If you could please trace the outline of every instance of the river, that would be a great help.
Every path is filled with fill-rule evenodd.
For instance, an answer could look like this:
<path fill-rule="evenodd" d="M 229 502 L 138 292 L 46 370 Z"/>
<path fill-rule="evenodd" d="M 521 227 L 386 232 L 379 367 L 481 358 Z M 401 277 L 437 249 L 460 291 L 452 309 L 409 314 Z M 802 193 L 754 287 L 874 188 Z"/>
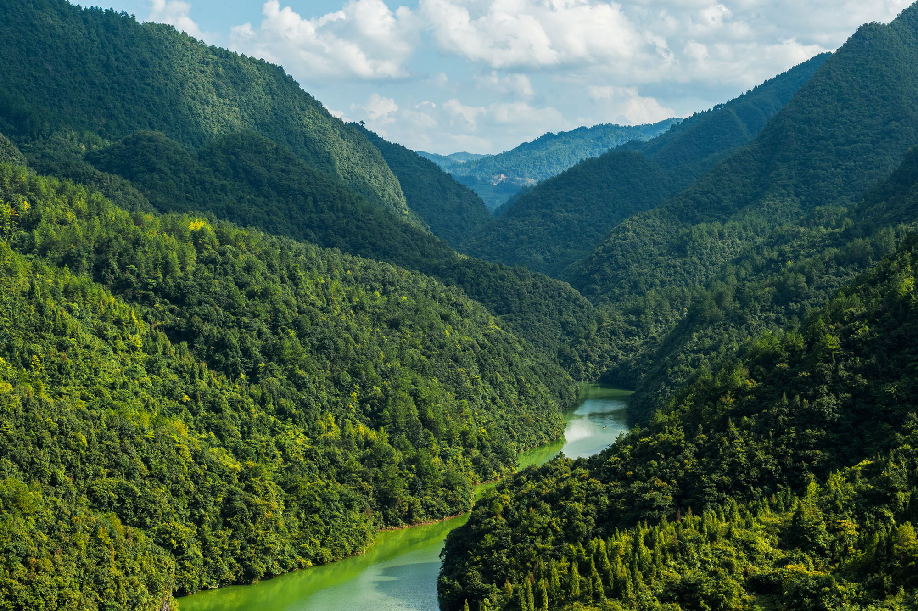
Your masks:
<path fill-rule="evenodd" d="M 465 523 L 467 515 L 433 524 L 380 533 L 367 553 L 330 564 L 303 570 L 248 586 L 234 586 L 198 593 L 179 600 L 181 611 L 332 611 L 352 609 L 382 611 L 431 611 L 437 609 L 436 582 L 440 565 L 439 555 L 447 533 Z M 520 459 L 521 467 L 544 463 L 561 453 L 573 458 L 589 456 L 602 450 L 627 430 L 625 410 L 628 392 L 592 385 L 585 389 L 584 397 L 578 408 L 569 414 L 563 442 L 559 441 L 524 454 Z"/>

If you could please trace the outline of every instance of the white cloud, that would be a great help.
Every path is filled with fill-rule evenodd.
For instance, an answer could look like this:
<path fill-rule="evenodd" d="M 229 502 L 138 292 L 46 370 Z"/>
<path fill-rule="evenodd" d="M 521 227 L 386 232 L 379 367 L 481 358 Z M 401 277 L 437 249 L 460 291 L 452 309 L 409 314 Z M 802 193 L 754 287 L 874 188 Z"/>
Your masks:
<path fill-rule="evenodd" d="M 395 100 L 373 93 L 366 103 L 359 108 L 365 112 L 367 120 L 377 125 L 390 123 L 394 120 L 393 115 L 398 112 L 399 107 Z"/>
<path fill-rule="evenodd" d="M 517 73 L 504 75 L 496 71 L 492 71 L 485 75 L 479 75 L 475 80 L 480 86 L 485 87 L 494 92 L 509 96 L 527 98 L 534 96 L 534 91 L 531 80 L 527 75 Z"/>
<path fill-rule="evenodd" d="M 547 132 L 602 122 L 642 123 L 700 110 L 727 99 L 823 51 L 835 49 L 864 21 L 889 21 L 913 0 L 555 0 L 340 0 L 334 12 L 294 10 L 292 0 L 263 0 L 261 19 L 235 27 L 229 38 L 234 49 L 281 64 L 316 96 L 393 139 L 412 147 L 446 152 L 461 149 L 491 153 Z M 152 17 L 199 35 L 186 1 L 153 0 Z"/>
<path fill-rule="evenodd" d="M 616 122 L 624 124 L 639 124 L 652 123 L 675 116 L 677 113 L 671 108 L 665 106 L 652 97 L 641 96 L 636 88 L 632 87 L 600 86 L 590 86 L 588 90 L 589 99 L 598 104 L 601 113 L 607 117 L 609 122 Z"/>
<path fill-rule="evenodd" d="M 152 0 L 147 20 L 150 21 L 169 24 L 195 38 L 203 40 L 211 38 L 202 31 L 196 22 L 190 16 L 191 4 L 180 0 Z"/>
<path fill-rule="evenodd" d="M 441 49 L 496 68 L 524 68 L 559 67 L 603 60 L 625 60 L 633 56 L 642 43 L 641 38 L 616 4 L 583 0 L 495 0 L 489 3 L 478 0 L 420 0 L 419 11 Z"/>
<path fill-rule="evenodd" d="M 297 77 L 307 81 L 316 77 L 372 79 L 407 77 L 409 72 L 404 64 L 414 49 L 417 37 L 417 25 L 413 12 L 404 6 L 392 11 L 383 0 L 350 0 L 340 10 L 315 18 L 305 18 L 288 6 L 282 6 L 278 0 L 268 0 L 262 7 L 262 21 L 256 27 L 249 23 L 232 28 L 231 43 L 234 48 L 283 65 Z"/>

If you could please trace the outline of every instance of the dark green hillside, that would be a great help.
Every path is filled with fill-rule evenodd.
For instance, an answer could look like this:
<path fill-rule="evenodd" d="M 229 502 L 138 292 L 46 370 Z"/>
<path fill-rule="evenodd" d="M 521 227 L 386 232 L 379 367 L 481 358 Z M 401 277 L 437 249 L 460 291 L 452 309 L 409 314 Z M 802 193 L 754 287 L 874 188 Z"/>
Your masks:
<path fill-rule="evenodd" d="M 814 58 L 759 86 L 736 99 L 689 118 L 648 142 L 632 142 L 595 159 L 586 161 L 522 194 L 507 204 L 500 217 L 464 244 L 466 252 L 491 260 L 520 265 L 558 277 L 565 277 L 567 267 L 586 257 L 605 239 L 612 228 L 632 215 L 655 207 L 684 188 L 728 153 L 751 141 L 826 60 L 826 55 Z"/>
<path fill-rule="evenodd" d="M 37 0 L 26 2 L 5 2 L 0 5 L 0 82 L 4 84 L 0 99 L 0 130 L 19 141 L 67 128 L 95 133 L 111 141 L 141 130 L 156 130 L 193 147 L 207 144 L 218 136 L 252 130 L 285 146 L 316 170 L 342 178 L 355 191 L 401 215 L 408 210 L 399 184 L 374 146 L 367 139 L 330 115 L 322 105 L 303 90 L 281 68 L 222 49 L 207 46 L 168 26 L 150 23 L 140 24 L 124 13 L 74 7 L 63 0 Z"/>
<path fill-rule="evenodd" d="M 916 602 L 915 564 L 918 554 L 913 528 L 918 519 L 914 445 L 918 428 L 918 350 L 913 339 L 918 335 L 918 238 L 912 235 L 897 252 L 839 295 L 800 330 L 766 335 L 745 345 L 738 355 L 684 389 L 665 411 L 597 456 L 576 461 L 561 458 L 540 469 L 530 469 L 500 485 L 477 504 L 468 524 L 449 537 L 439 591 L 446 609 L 458 609 L 469 599 L 471 608 L 531 609 L 530 600 L 544 606 L 543 588 L 548 590 L 549 608 L 574 608 L 576 602 L 599 608 L 825 609 L 860 608 L 886 601 L 902 605 L 871 608 L 903 609 Z"/>
<path fill-rule="evenodd" d="M 431 275 L 445 283 L 460 287 L 468 296 L 481 303 L 544 354 L 564 364 L 577 378 L 588 379 L 597 375 L 588 343 L 597 325 L 593 307 L 569 285 L 520 268 L 510 268 L 461 256 L 428 232 L 398 219 L 350 191 L 336 179 L 316 172 L 283 147 L 254 134 L 229 135 L 196 152 L 158 133 L 144 132 L 84 155 L 94 166 L 81 159 L 47 163 L 45 147 L 34 155 L 42 170 L 74 177 L 102 175 L 93 185 L 128 179 L 160 211 L 203 211 L 231 221 L 370 258 L 382 260 Z"/>
<path fill-rule="evenodd" d="M 475 255 L 529 268 L 558 278 L 570 263 L 587 256 L 608 234 L 610 224 L 653 207 L 670 195 L 673 189 L 668 173 L 658 164 L 639 153 L 614 151 L 600 158 L 584 161 L 558 177 L 550 179 L 511 203 L 506 212 L 463 246 L 466 250 Z M 530 206 L 534 198 L 541 202 L 553 202 L 547 206 Z"/>
<path fill-rule="evenodd" d="M 515 464 L 517 451 L 555 437 L 561 426 L 560 408 L 575 399 L 571 379 L 501 327 L 498 321 L 460 292 L 416 273 L 191 215 L 158 215 L 122 211 L 97 194 L 4 164 L 0 169 L 0 382 L 4 416 L 0 434 L 0 497 L 7 520 L 0 524 L 0 606 L 38 608 L 42 600 L 62 608 L 155 607 L 172 593 L 253 580 L 359 552 L 376 528 L 452 515 L 467 507 L 473 482 L 489 479 Z"/>
<path fill-rule="evenodd" d="M 479 229 L 491 219 L 490 214 L 481 200 L 473 191 L 457 182 L 433 162 L 400 145 L 389 142 L 359 125 L 354 125 L 379 149 L 387 163 L 398 179 L 412 211 L 420 217 L 433 233 L 455 247 L 464 239 Z"/>
<path fill-rule="evenodd" d="M 579 378 L 597 375 L 592 363 L 581 356 L 591 351 L 569 348 L 592 333 L 597 324 L 591 305 L 569 286 L 523 270 L 507 270 L 458 256 L 447 244 L 429 233 L 406 205 L 398 180 L 366 134 L 333 118 L 277 67 L 204 45 L 163 25 L 141 24 L 121 13 L 73 7 L 62 0 L 43 0 L 33 3 L 0 5 L 0 80 L 9 85 L 0 96 L 0 124 L 37 171 L 94 187 L 128 210 L 195 211 L 434 275 L 449 284 L 458 285 L 551 358 L 561 358 Z M 468 193 L 438 173 L 430 191 L 406 178 L 417 206 L 432 217 L 435 209 L 455 210 L 450 226 L 469 210 L 469 219 L 479 214 Z M 49 65 L 55 70 L 55 79 L 43 77 Z M 20 31 L 33 32 L 21 42 Z M 434 194 L 446 188 L 442 199 Z"/>
<path fill-rule="evenodd" d="M 685 300 L 689 307 L 674 329 L 665 336 L 656 350 L 643 354 L 638 351 L 628 357 L 633 359 L 631 367 L 645 372 L 631 404 L 635 415 L 645 415 L 668 400 L 673 391 L 690 379 L 703 364 L 728 355 L 751 335 L 771 329 L 798 325 L 810 310 L 820 307 L 840 288 L 868 267 L 892 252 L 899 238 L 918 224 L 918 153 L 918 148 L 909 153 L 903 163 L 890 179 L 871 191 L 862 203 L 852 208 L 826 207 L 817 208 L 796 224 L 780 227 L 760 244 L 750 248 L 724 267 L 718 278 L 703 289 L 692 292 Z"/>
<path fill-rule="evenodd" d="M 7 137 L 0 133 L 0 163 L 8 163 L 21 165 L 25 164 L 25 158 L 15 145 Z"/>
<path fill-rule="evenodd" d="M 914 5 L 889 25 L 869 24 L 862 27 L 814 76 L 750 146 L 736 153 L 667 205 L 628 220 L 612 232 L 607 240 L 572 273 L 573 284 L 597 300 L 621 302 L 657 289 L 689 286 L 710 280 L 725 262 L 738 254 L 741 249 L 763 237 L 778 224 L 794 221 L 816 206 L 850 204 L 896 168 L 907 150 L 918 141 L 918 6 Z"/>

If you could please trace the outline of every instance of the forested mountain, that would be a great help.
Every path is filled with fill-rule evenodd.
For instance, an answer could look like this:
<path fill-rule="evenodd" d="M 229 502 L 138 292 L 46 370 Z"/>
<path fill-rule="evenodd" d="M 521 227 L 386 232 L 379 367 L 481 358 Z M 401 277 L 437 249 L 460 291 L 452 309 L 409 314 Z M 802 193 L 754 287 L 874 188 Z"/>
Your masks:
<path fill-rule="evenodd" d="M 763 243 L 755 245 L 724 267 L 716 279 L 701 289 L 688 292 L 682 304 L 688 304 L 687 311 L 673 330 L 666 334 L 656 350 L 645 353 L 636 350 L 630 358 L 645 359 L 643 363 L 629 362 L 627 367 L 644 371 L 637 393 L 632 397 L 633 415 L 643 417 L 667 400 L 671 394 L 706 364 L 727 356 L 751 334 L 799 324 L 813 310 L 824 304 L 834 293 L 864 270 L 892 252 L 902 236 L 918 227 L 918 149 L 914 149 L 890 179 L 871 191 L 861 203 L 850 208 L 828 206 L 817 208 L 795 224 L 778 227 Z"/>
<path fill-rule="evenodd" d="M 419 155 L 435 163 L 443 169 L 449 171 L 455 166 L 462 163 L 486 157 L 487 155 L 464 152 L 458 152 L 447 155 L 443 155 L 422 151 L 416 151 Z"/>
<path fill-rule="evenodd" d="M 646 142 L 631 142 L 595 159 L 589 159 L 524 193 L 507 204 L 499 217 L 462 245 L 468 253 L 491 260 L 520 266 L 563 278 L 567 267 L 590 255 L 616 225 L 632 215 L 655 207 L 684 188 L 726 155 L 752 140 L 826 60 L 827 56 L 822 54 L 734 99 L 675 125 L 663 134 Z"/>
<path fill-rule="evenodd" d="M 845 219 L 830 211 L 822 215 L 821 206 L 850 206 L 869 188 L 891 173 L 918 139 L 918 22 L 918 7 L 913 6 L 889 25 L 871 24 L 862 27 L 812 78 L 751 144 L 729 157 L 685 191 L 661 207 L 632 217 L 615 228 L 602 246 L 576 268 L 572 278 L 576 286 L 607 307 L 611 366 L 610 379 L 637 384 L 645 377 L 654 352 L 670 350 L 670 333 L 697 310 L 697 296 L 711 287 L 710 298 L 731 301 L 736 274 L 737 258 L 767 259 L 769 246 L 793 241 L 795 230 L 813 236 L 805 227 L 828 227 Z M 811 246 L 791 244 L 783 255 L 793 259 L 811 257 Z M 771 319 L 779 324 L 790 311 L 778 304 L 763 306 L 766 311 L 783 313 Z M 739 274 L 767 288 L 767 269 L 756 277 L 747 270 Z M 752 291 L 746 301 L 766 301 Z M 785 293 L 793 303 L 794 288 Z M 675 338 L 677 352 L 684 338 Z M 771 264 L 778 280 L 777 261 Z M 726 310 L 739 311 L 740 307 L 729 305 Z M 728 290 L 718 292 L 717 281 Z M 677 376 L 672 385 L 685 381 Z M 746 322 L 756 318 L 745 313 Z"/>
<path fill-rule="evenodd" d="M 575 376 L 586 379 L 596 376 L 588 348 L 576 350 L 599 326 L 591 304 L 569 286 L 522 269 L 510 269 L 458 255 L 446 243 L 432 235 L 405 203 L 402 187 L 366 131 L 334 119 L 279 68 L 199 43 L 165 25 L 139 24 L 127 15 L 93 9 L 78 9 L 61 0 L 43 0 L 37 4 L 0 6 L 0 58 L 0 77 L 15 85 L 0 97 L 0 121 L 37 171 L 95 187 L 126 209 L 204 212 L 227 220 L 420 271 L 463 289 L 539 350 L 565 364 Z M 470 193 L 420 161 L 390 147 L 388 151 L 402 174 L 420 213 L 432 218 L 438 208 L 448 211 L 446 227 L 455 226 L 461 216 L 480 217 L 480 206 Z M 373 192 L 374 180 L 385 174 L 393 184 Z M 14 45 L 19 30 L 32 32 L 27 44 Z M 73 48 L 90 57 L 86 66 L 73 60 Z M 438 183 L 426 191 L 422 172 Z M 46 65 L 54 66 L 54 79 L 42 77 Z M 60 90 L 57 83 L 73 81 L 74 85 Z"/>
<path fill-rule="evenodd" d="M 792 222 L 819 205 L 849 204 L 893 171 L 918 138 L 918 6 L 913 6 L 888 25 L 867 24 L 833 55 L 749 146 L 740 150 L 666 205 L 634 217 L 618 226 L 598 250 L 571 275 L 574 285 L 598 300 L 621 302 L 654 290 L 688 286 L 709 280 L 720 266 L 782 222 Z"/>
<path fill-rule="evenodd" d="M 490 479 L 515 464 L 517 451 L 558 436 L 561 407 L 575 400 L 575 388 L 569 377 L 464 295 L 420 274 L 192 215 L 123 212 L 94 191 L 32 174 L 24 168 L 4 164 L 0 169 L 0 391 L 4 411 L 0 439 L 3 521 L 0 530 L 0 602 L 12 608 L 154 607 L 174 593 L 251 580 L 343 557 L 363 549 L 376 528 L 452 515 L 468 507 L 472 483 Z"/>
<path fill-rule="evenodd" d="M 490 209 L 496 210 L 524 188 L 557 175 L 583 160 L 599 156 L 614 148 L 627 142 L 648 140 L 664 132 L 677 123 L 679 119 L 668 119 L 657 123 L 632 126 L 625 126 L 614 124 L 601 124 L 590 127 L 581 127 L 571 131 L 555 133 L 547 133 L 532 141 L 524 143 L 508 151 L 493 155 L 472 155 L 465 153 L 456 153 L 449 156 L 425 155 L 479 194 Z"/>
<path fill-rule="evenodd" d="M 417 214 L 433 233 L 455 247 L 490 220 L 490 214 L 482 201 L 473 191 L 457 182 L 433 162 L 400 145 L 389 142 L 359 125 L 355 124 L 380 151 L 389 166 L 398 178 L 411 210 Z"/>
<path fill-rule="evenodd" d="M 909 237 L 898 252 L 841 293 L 799 331 L 766 335 L 746 345 L 738 355 L 678 394 L 668 409 L 597 456 L 576 461 L 561 458 L 540 469 L 529 469 L 500 485 L 477 503 L 468 524 L 449 535 L 440 586 L 444 609 L 609 609 L 913 609 L 918 602 L 918 539 L 914 533 L 918 518 L 918 390 L 916 337 L 918 316 L 918 236 Z"/>
<path fill-rule="evenodd" d="M 375 147 L 367 139 L 334 118 L 279 67 L 201 43 L 167 25 L 137 22 L 125 13 L 75 7 L 62 0 L 38 0 L 27 2 L 4 2 L 0 8 L 0 78 L 4 84 L 0 100 L 0 131 L 13 138 L 45 135 L 64 128 L 95 133 L 112 141 L 141 130 L 157 130 L 189 146 L 208 145 L 216 136 L 252 130 L 284 146 L 317 170 L 339 177 L 360 194 L 400 214 L 408 211 L 398 182 Z"/>
<path fill-rule="evenodd" d="M 918 276 L 918 150 L 907 151 L 918 142 L 918 8 L 916 4 L 888 26 L 867 24 L 830 58 L 749 146 L 743 147 L 667 204 L 623 222 L 589 261 L 600 272 L 581 285 L 596 299 L 607 301 L 603 343 L 615 365 L 608 378 L 640 381 L 632 406 L 645 424 L 596 457 L 578 461 L 560 460 L 512 478 L 478 503 L 468 525 L 449 538 L 439 590 L 445 608 L 498 609 L 915 609 L 918 605 L 917 479 L 914 446 L 918 429 L 916 319 Z"/>

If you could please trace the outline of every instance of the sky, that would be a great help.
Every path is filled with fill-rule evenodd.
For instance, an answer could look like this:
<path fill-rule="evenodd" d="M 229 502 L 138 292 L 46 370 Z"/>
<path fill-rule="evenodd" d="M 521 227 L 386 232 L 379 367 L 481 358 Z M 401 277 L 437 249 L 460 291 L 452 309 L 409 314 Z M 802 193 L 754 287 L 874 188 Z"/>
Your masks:
<path fill-rule="evenodd" d="M 459 151 L 493 154 L 543 134 L 603 123 L 638 124 L 691 114 L 727 100 L 821 52 L 837 49 L 863 22 L 891 20 L 913 0 L 604 0 L 96 0 L 82 3 L 123 10 L 142 20 L 168 23 L 204 41 L 278 63 L 336 116 L 365 124 L 388 139 L 415 149 L 446 154 Z"/>

